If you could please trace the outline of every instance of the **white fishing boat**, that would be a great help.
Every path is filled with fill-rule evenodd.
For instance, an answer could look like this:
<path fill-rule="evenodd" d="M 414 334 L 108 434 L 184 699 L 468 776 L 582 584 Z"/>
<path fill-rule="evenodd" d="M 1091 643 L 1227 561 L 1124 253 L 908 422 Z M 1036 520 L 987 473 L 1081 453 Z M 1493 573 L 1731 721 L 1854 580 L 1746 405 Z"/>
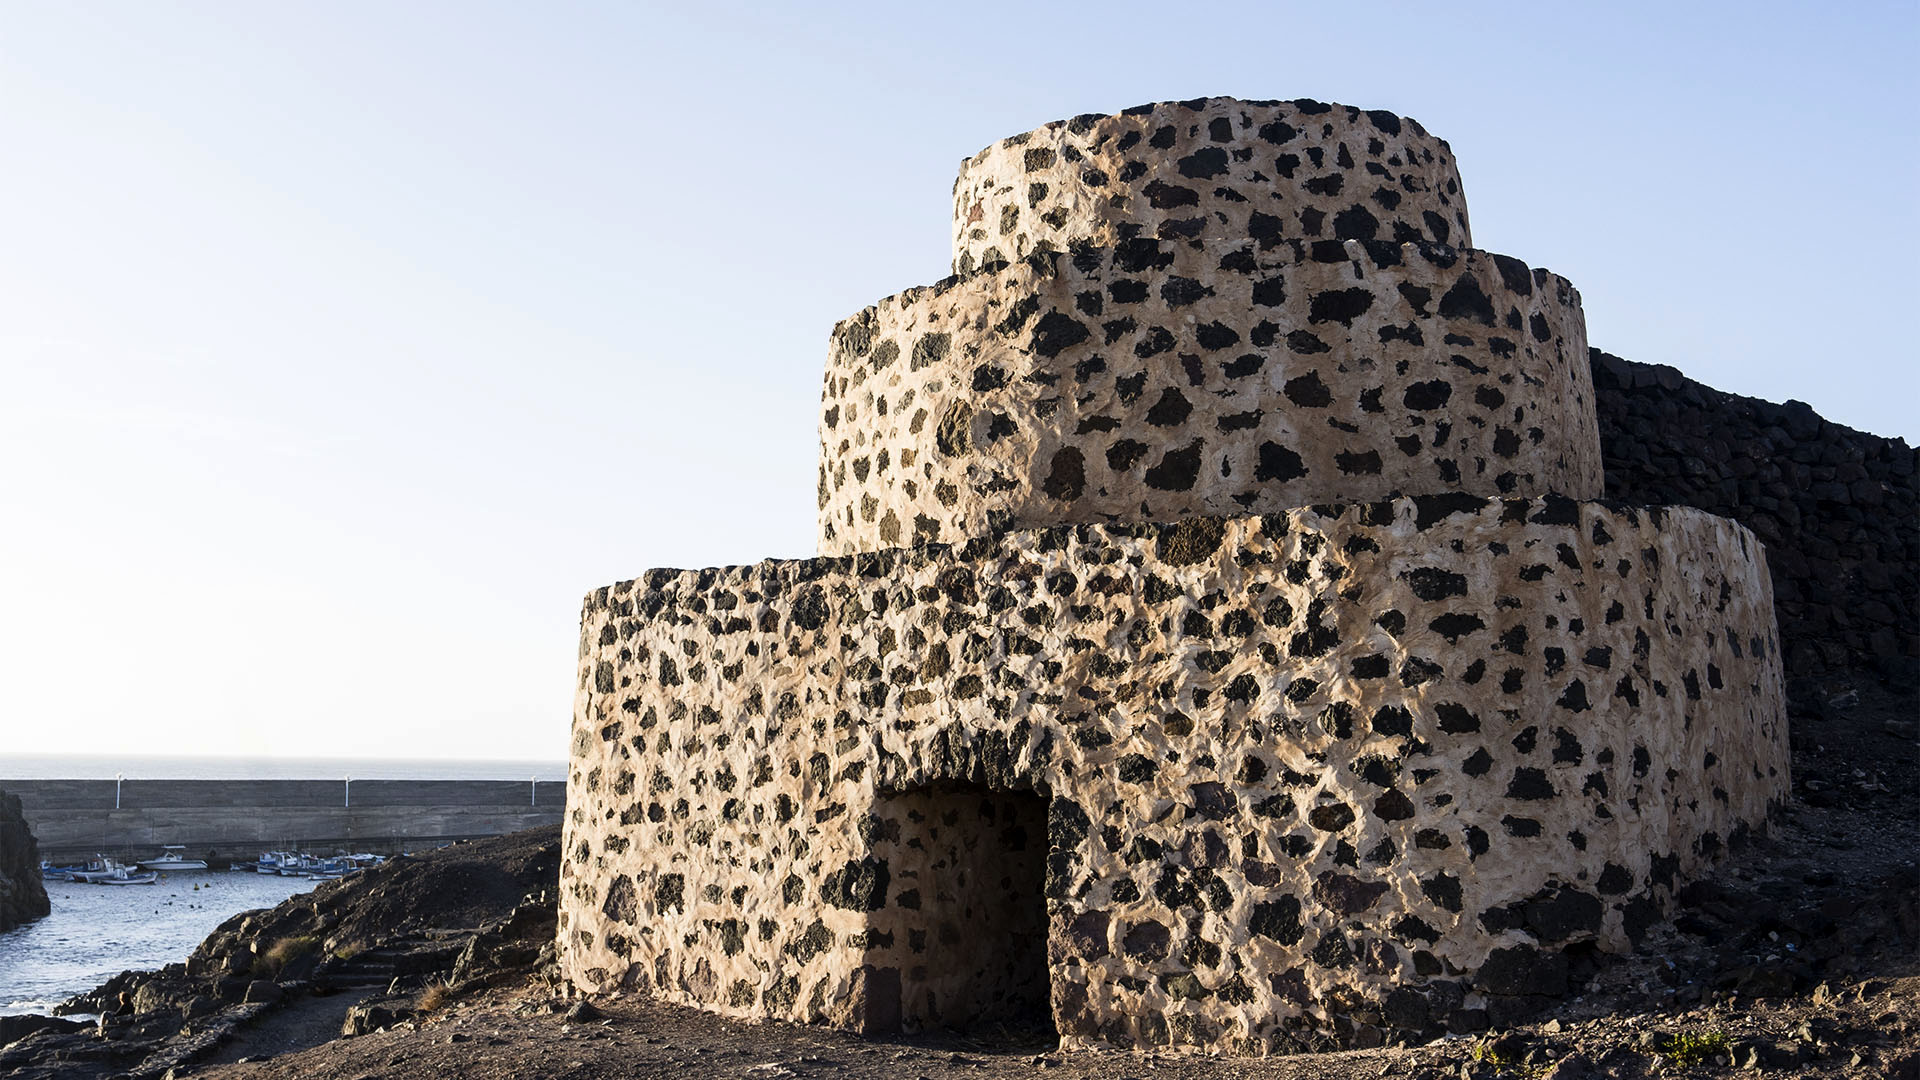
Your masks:
<path fill-rule="evenodd" d="M 95 883 L 117 874 L 123 876 L 133 868 L 103 855 L 99 855 L 84 866 L 68 871 L 68 875 L 74 882 Z"/>
<path fill-rule="evenodd" d="M 138 864 L 141 869 L 155 871 L 204 870 L 209 866 L 204 860 L 186 858 L 184 846 L 178 845 L 165 845 L 161 857 L 142 861 Z"/>
<path fill-rule="evenodd" d="M 93 884 L 116 885 L 140 885 L 157 883 L 158 872 L 139 873 L 135 867 L 104 856 L 100 856 L 88 863 L 86 867 L 69 871 L 68 876 L 73 881 Z"/>
<path fill-rule="evenodd" d="M 102 885 L 151 885 L 157 883 L 159 876 L 158 872 L 137 873 L 123 867 L 116 873 L 96 880 L 94 883 Z"/>
<path fill-rule="evenodd" d="M 238 870 L 254 870 L 262 874 L 307 878 L 311 880 L 331 880 L 382 865 L 388 860 L 386 856 L 365 853 L 343 854 L 330 857 L 319 857 L 307 852 L 273 851 L 262 853 L 257 862 L 234 866 Z"/>

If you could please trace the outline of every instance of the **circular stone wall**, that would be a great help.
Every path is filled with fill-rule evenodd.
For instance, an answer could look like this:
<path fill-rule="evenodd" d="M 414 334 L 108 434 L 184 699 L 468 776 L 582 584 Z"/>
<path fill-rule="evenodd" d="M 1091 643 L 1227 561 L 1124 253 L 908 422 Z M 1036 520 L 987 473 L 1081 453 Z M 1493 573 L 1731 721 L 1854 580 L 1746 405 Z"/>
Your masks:
<path fill-rule="evenodd" d="M 1552 498 L 1489 500 L 1455 494 L 1156 526 L 1063 528 L 858 556 L 649 574 L 589 595 L 583 614 L 561 895 L 560 969 L 586 992 L 633 989 L 730 1015 L 866 1027 L 952 1000 L 926 979 L 940 924 L 977 925 L 963 905 L 992 903 L 987 887 L 948 889 L 926 876 L 923 822 L 894 796 L 954 781 L 1051 796 L 1044 844 L 1053 1016 L 1066 1045 L 1168 1045 L 1252 1053 L 1381 1040 L 1383 1027 L 1422 1040 L 1479 1027 L 1457 1010 L 1522 1008 L 1569 989 L 1568 952 L 1628 949 L 1687 878 L 1765 817 L 1787 793 L 1787 732 L 1765 556 L 1745 528 L 1691 509 L 1647 510 Z"/>
<path fill-rule="evenodd" d="M 1139 240 L 1074 256 L 1048 255 L 893 296 L 835 327 L 822 398 L 819 551 L 838 554 L 931 542 L 958 542 L 999 529 L 1271 512 L 1309 504 L 1432 492 L 1598 498 L 1603 486 L 1579 293 L 1566 280 L 1503 256 L 1436 245 L 1371 242 L 1180 243 Z"/>
<path fill-rule="evenodd" d="M 959 272 L 1045 250 L 1072 250 L 1079 244 L 1105 245 L 1136 236 L 1193 239 L 1204 236 L 1330 239 L 1428 240 L 1465 247 L 1471 244 L 1465 201 L 1450 147 L 1413 121 L 1389 112 L 1304 100 L 1290 102 L 1205 98 L 1140 106 L 1112 116 L 1084 115 L 1002 140 L 962 163 L 954 190 L 954 271 Z"/>

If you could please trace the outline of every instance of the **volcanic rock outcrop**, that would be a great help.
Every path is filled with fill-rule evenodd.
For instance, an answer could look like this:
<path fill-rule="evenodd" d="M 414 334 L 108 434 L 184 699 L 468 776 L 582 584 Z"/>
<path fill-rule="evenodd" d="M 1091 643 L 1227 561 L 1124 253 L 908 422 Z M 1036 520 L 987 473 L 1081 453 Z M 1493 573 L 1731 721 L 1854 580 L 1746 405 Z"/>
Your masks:
<path fill-rule="evenodd" d="M 0 933 L 46 915 L 50 912 L 49 900 L 42 883 L 37 843 L 24 817 L 19 797 L 0 791 Z"/>
<path fill-rule="evenodd" d="M 1338 105 L 1211 98 L 1076 118 L 1005 140 L 964 162 L 955 190 L 954 277 L 883 300 L 834 328 L 821 407 L 819 558 L 696 571 L 656 570 L 589 595 L 583 614 L 559 913 L 562 973 L 580 990 L 635 989 L 726 1014 L 887 1030 L 1039 1016 L 1070 1046 L 1174 1046 L 1259 1054 L 1469 1031 L 1564 992 L 1595 950 L 1627 950 L 1689 876 L 1766 818 L 1788 784 L 1780 652 L 1764 550 L 1744 527 L 1698 510 L 1599 503 L 1604 481 L 1580 294 L 1565 279 L 1469 244 L 1466 206 L 1449 147 L 1410 119 Z"/>
<path fill-rule="evenodd" d="M 545 981 L 553 956 L 559 828 L 548 826 L 396 858 L 379 867 L 296 894 L 273 908 L 236 913 L 220 925 L 184 961 L 154 971 L 126 971 L 56 1006 L 54 1017 L 0 1018 L 0 1074 L 12 1080 L 158 1080 L 195 1071 L 217 1057 L 248 1059 L 413 1020 L 439 1000 L 497 987 Z M 83 1026 L 64 1016 L 98 1016 Z"/>

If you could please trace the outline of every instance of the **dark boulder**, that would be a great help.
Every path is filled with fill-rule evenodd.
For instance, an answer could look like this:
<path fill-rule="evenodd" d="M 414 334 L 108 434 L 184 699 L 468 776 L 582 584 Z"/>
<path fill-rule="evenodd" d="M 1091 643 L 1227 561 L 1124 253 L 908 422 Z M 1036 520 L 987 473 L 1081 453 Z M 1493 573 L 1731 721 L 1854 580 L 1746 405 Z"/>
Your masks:
<path fill-rule="evenodd" d="M 414 1018 L 416 1011 L 411 996 L 400 995 L 374 998 L 356 1003 L 350 1007 L 343 1024 L 341 1033 L 343 1037 L 352 1037 L 371 1033 Z"/>
<path fill-rule="evenodd" d="M 22 1015 L 0 1016 L 0 1046 L 8 1045 L 43 1031 L 62 1033 L 76 1032 L 93 1026 L 57 1017 L 30 1014 Z"/>
<path fill-rule="evenodd" d="M 37 843 L 24 817 L 19 797 L 0 792 L 0 933 L 48 914 L 50 906 L 41 878 Z"/>

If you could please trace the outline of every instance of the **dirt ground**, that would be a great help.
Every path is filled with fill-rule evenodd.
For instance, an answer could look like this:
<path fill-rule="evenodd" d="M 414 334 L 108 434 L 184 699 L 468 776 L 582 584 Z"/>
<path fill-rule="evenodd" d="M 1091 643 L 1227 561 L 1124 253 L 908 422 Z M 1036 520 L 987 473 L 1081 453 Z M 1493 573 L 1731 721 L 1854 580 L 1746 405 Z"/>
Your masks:
<path fill-rule="evenodd" d="M 870 1080 L 1027 1077 L 1035 1074 L 1088 1080 L 1254 1078 L 1277 1080 L 1531 1076 L 1754 1076 L 1863 1077 L 1920 1075 L 1920 977 L 1848 986 L 1837 1003 L 1817 1007 L 1808 1002 L 1732 1004 L 1682 1011 L 1616 1015 L 1585 1021 L 1547 1021 L 1494 1040 L 1451 1040 L 1423 1047 L 1256 1059 L 1098 1051 L 1056 1053 L 1040 1033 L 1013 1033 L 986 1039 L 955 1036 L 876 1039 L 784 1024 L 749 1025 L 643 1000 L 606 1002 L 589 1018 L 571 1014 L 566 1005 L 501 995 L 462 1005 L 427 1023 L 336 1042 L 266 1061 L 208 1068 L 191 1076 L 329 1080 L 457 1076 L 465 1080 L 720 1077 L 760 1080 L 812 1077 Z M 1726 1036 L 1725 1046 L 1707 1046 L 1698 1064 L 1652 1050 L 1662 1035 Z M 1840 1040 L 1800 1040 L 1809 1025 Z M 1757 1053 L 1762 1067 L 1747 1067 Z"/>

